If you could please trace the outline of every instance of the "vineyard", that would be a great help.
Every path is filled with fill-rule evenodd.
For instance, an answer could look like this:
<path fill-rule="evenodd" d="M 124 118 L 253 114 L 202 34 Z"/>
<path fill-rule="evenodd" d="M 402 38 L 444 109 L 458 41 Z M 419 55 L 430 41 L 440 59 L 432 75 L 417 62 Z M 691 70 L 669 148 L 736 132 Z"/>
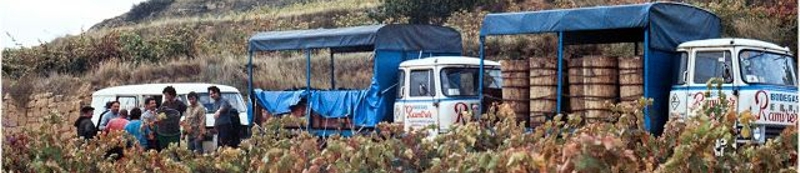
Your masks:
<path fill-rule="evenodd" d="M 114 170 L 165 172 L 576 172 L 797 172 L 797 131 L 795 127 L 788 128 L 778 137 L 760 145 L 748 143 L 736 145 L 719 141 L 733 141 L 736 135 L 734 124 L 738 122 L 745 127 L 739 132 L 744 136 L 750 135 L 749 124 L 753 119 L 749 112 L 738 113 L 723 104 L 714 104 L 709 101 L 696 108 L 698 116 L 679 120 L 673 116 L 661 136 L 653 136 L 643 129 L 644 108 L 652 101 L 641 99 L 636 103 L 609 105 L 615 112 L 606 117 L 617 121 L 585 123 L 578 116 L 560 115 L 529 132 L 515 120 L 513 111 L 506 105 L 496 105 L 480 118 L 457 125 L 449 132 L 430 138 L 425 130 L 405 132 L 399 124 L 380 124 L 375 131 L 347 138 L 336 136 L 319 138 L 302 131 L 285 129 L 282 125 L 306 122 L 291 116 L 270 119 L 260 127 L 254 127 L 252 137 L 242 142 L 239 149 L 222 148 L 211 154 L 195 154 L 183 147 L 172 146 L 159 153 L 155 151 L 144 152 L 138 147 L 125 148 L 123 159 L 115 160 L 105 157 L 106 151 L 116 146 L 123 147 L 131 137 L 121 133 L 113 133 L 86 141 L 76 138 L 63 139 L 56 133 L 63 121 L 58 113 L 51 113 L 45 120 L 50 124 L 38 129 L 27 129 L 6 139 L 3 146 L 4 155 L 3 166 L 7 171 L 20 172 L 105 172 Z M 720 87 L 709 83 L 709 88 Z"/>
<path fill-rule="evenodd" d="M 653 101 L 644 99 L 624 104 L 605 104 L 613 111 L 602 116 L 605 121 L 589 123 L 574 114 L 550 117 L 543 125 L 530 129 L 516 119 L 514 110 L 507 104 L 495 104 L 486 114 L 475 116 L 468 113 L 463 117 L 480 117 L 457 125 L 447 132 L 430 137 L 427 130 L 403 131 L 403 124 L 381 124 L 373 131 L 365 131 L 352 137 L 318 137 L 301 130 L 283 127 L 309 122 L 292 116 L 271 119 L 252 129 L 253 136 L 242 142 L 239 149 L 223 148 L 210 154 L 198 155 L 185 148 L 186 143 L 157 152 L 129 146 L 120 160 L 107 158 L 107 151 L 115 147 L 124 147 L 131 137 L 123 133 L 113 133 L 88 140 L 75 138 L 72 123 L 76 118 L 79 106 L 88 104 L 91 92 L 106 87 L 133 84 L 168 82 L 205 82 L 231 85 L 243 91 L 247 88 L 247 40 L 254 32 L 343 27 L 376 24 L 427 23 L 452 27 L 462 34 L 464 56 L 478 56 L 481 20 L 489 13 L 556 9 L 650 2 L 645 0 L 278 0 L 263 1 L 251 0 L 201 1 L 177 0 L 148 0 L 124 15 L 107 20 L 78 35 L 65 36 L 33 47 L 7 48 L 2 51 L 3 93 L 2 172 L 184 172 L 798 172 L 798 135 L 796 126 L 787 128 L 777 137 L 762 144 L 733 142 L 740 136 L 749 136 L 752 131 L 748 125 L 755 120 L 749 111 L 740 112 L 724 103 L 713 104 L 710 100 L 694 109 L 697 116 L 681 119 L 672 116 L 659 137 L 647 132 L 643 124 L 646 108 Z M 680 0 L 715 13 L 722 21 L 723 37 L 756 38 L 786 46 L 797 53 L 797 2 L 785 0 Z M 306 58 L 299 52 L 257 54 L 263 58 L 254 59 L 254 86 L 268 91 L 305 87 Z M 327 51 L 313 51 L 311 76 L 339 76 L 337 86 L 344 88 L 366 88 L 372 79 L 374 58 L 367 54 L 347 54 L 336 60 L 336 69 L 331 71 Z M 544 34 L 535 36 L 501 36 L 487 38 L 485 54 L 491 60 L 523 59 L 536 56 L 556 56 L 557 36 Z M 571 46 L 564 55 L 602 54 L 612 56 L 632 56 L 633 43 L 593 46 Z M 326 78 L 313 78 L 314 87 L 331 88 Z M 710 83 L 706 98 L 718 89 L 718 85 Z M 429 7 L 443 7 L 433 11 Z"/>

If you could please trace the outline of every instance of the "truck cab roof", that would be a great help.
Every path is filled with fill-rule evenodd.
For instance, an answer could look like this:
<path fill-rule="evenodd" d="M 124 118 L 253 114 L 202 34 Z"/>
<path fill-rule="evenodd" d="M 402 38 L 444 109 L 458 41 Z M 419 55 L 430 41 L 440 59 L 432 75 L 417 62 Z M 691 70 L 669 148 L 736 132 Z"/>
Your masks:
<path fill-rule="evenodd" d="M 404 61 L 398 66 L 403 67 L 423 66 L 438 65 L 480 65 L 480 60 L 479 58 L 460 56 L 435 56 L 437 57 L 432 57 L 420 59 Z M 501 66 L 498 62 L 487 60 L 485 60 L 484 63 L 485 66 Z"/>
<path fill-rule="evenodd" d="M 778 51 L 783 51 L 788 52 L 791 50 L 787 47 L 782 47 L 778 45 L 764 41 L 748 39 L 740 38 L 720 38 L 718 39 L 714 39 L 698 40 L 685 42 L 679 45 L 677 49 L 679 50 L 700 47 L 711 47 L 734 46 L 748 46 L 764 48 L 770 49 Z"/>

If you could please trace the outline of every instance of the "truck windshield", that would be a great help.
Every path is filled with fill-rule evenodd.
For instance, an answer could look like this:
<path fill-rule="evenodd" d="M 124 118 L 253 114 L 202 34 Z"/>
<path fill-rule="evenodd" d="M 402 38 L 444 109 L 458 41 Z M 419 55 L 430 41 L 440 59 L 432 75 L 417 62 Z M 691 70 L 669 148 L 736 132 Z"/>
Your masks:
<path fill-rule="evenodd" d="M 479 80 L 477 80 L 479 76 L 479 68 L 443 68 L 440 74 L 442 93 L 447 96 L 478 96 L 478 86 Z M 484 75 L 484 89 L 500 89 L 502 83 L 500 70 L 494 69 L 486 69 L 486 73 Z"/>
<path fill-rule="evenodd" d="M 744 50 L 739 54 L 743 81 L 749 83 L 753 83 L 777 85 L 784 85 L 793 86 L 797 85 L 795 68 L 794 66 L 795 62 L 792 57 L 788 55 L 762 51 L 748 50 Z"/>

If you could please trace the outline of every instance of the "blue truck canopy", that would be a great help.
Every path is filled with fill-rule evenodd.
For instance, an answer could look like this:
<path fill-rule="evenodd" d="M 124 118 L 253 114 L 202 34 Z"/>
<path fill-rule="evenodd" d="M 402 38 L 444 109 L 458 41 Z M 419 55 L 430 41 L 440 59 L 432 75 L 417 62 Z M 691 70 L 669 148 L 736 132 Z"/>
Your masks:
<path fill-rule="evenodd" d="M 644 40 L 642 32 L 646 29 L 649 33 L 650 48 L 666 51 L 674 51 L 678 44 L 687 41 L 711 38 L 718 38 L 720 34 L 720 19 L 714 14 L 706 10 L 680 3 L 657 2 L 653 3 L 569 9 L 489 14 L 485 18 L 480 32 L 481 36 L 494 35 L 534 34 L 543 33 L 564 32 L 563 44 L 592 44 L 603 43 L 636 42 Z"/>
<path fill-rule="evenodd" d="M 657 135 L 661 133 L 668 117 L 669 94 L 678 56 L 675 49 L 682 42 L 720 37 L 720 19 L 714 14 L 706 10 L 683 3 L 657 2 L 652 3 L 567 9 L 489 14 L 485 17 L 480 33 L 481 59 L 485 58 L 483 50 L 486 36 L 554 33 L 558 34 L 558 80 L 558 93 L 563 96 L 563 45 L 618 43 L 625 42 L 643 43 L 644 87 L 644 96 L 656 100 L 646 113 L 645 120 L 646 128 Z M 554 113 L 562 113 L 562 97 L 557 97 L 557 107 Z"/>
<path fill-rule="evenodd" d="M 311 111 L 320 115 L 325 118 L 352 118 L 355 126 L 366 127 L 373 127 L 382 121 L 392 120 L 392 108 L 396 95 L 397 70 L 402 61 L 433 56 L 448 55 L 461 55 L 462 49 L 460 33 L 451 28 L 439 26 L 426 25 L 391 24 L 389 25 L 376 25 L 329 29 L 320 29 L 264 32 L 256 34 L 249 39 L 249 48 L 251 65 L 254 52 L 263 51 L 306 50 L 307 64 L 307 89 L 302 91 L 269 91 L 252 88 L 252 68 L 250 64 L 250 86 L 251 99 L 273 114 L 282 114 L 290 112 L 290 107 L 299 104 L 302 99 L 306 99 Z M 319 90 L 311 91 L 310 74 L 310 52 L 314 49 L 331 49 L 331 61 L 333 61 L 333 53 L 346 52 L 374 52 L 374 61 L 372 81 L 369 88 L 362 90 L 335 91 L 331 90 L 323 91 Z M 334 86 L 333 75 L 330 85 Z M 330 68 L 333 72 L 333 62 Z"/>
<path fill-rule="evenodd" d="M 460 34 L 451 28 L 429 25 L 417 25 L 394 24 L 390 25 L 378 25 L 360 26 L 345 28 L 280 31 L 275 31 L 258 33 L 249 39 L 249 51 L 256 51 L 301 50 L 310 49 L 331 49 L 338 52 L 351 51 L 394 50 L 422 50 L 444 52 L 461 52 L 461 39 Z"/>

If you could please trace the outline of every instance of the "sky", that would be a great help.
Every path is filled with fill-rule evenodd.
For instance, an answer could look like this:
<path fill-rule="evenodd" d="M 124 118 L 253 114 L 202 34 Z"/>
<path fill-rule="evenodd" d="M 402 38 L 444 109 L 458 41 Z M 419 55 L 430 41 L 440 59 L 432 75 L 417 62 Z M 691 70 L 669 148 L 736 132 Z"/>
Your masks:
<path fill-rule="evenodd" d="M 130 10 L 132 6 L 145 0 L 0 0 L 0 44 L 1 48 L 17 47 L 17 43 L 27 47 L 39 45 L 40 42 L 48 42 L 58 37 L 69 35 L 76 35 L 105 19 L 112 18 L 122 14 Z M 16 42 L 12 41 L 12 37 Z"/>

